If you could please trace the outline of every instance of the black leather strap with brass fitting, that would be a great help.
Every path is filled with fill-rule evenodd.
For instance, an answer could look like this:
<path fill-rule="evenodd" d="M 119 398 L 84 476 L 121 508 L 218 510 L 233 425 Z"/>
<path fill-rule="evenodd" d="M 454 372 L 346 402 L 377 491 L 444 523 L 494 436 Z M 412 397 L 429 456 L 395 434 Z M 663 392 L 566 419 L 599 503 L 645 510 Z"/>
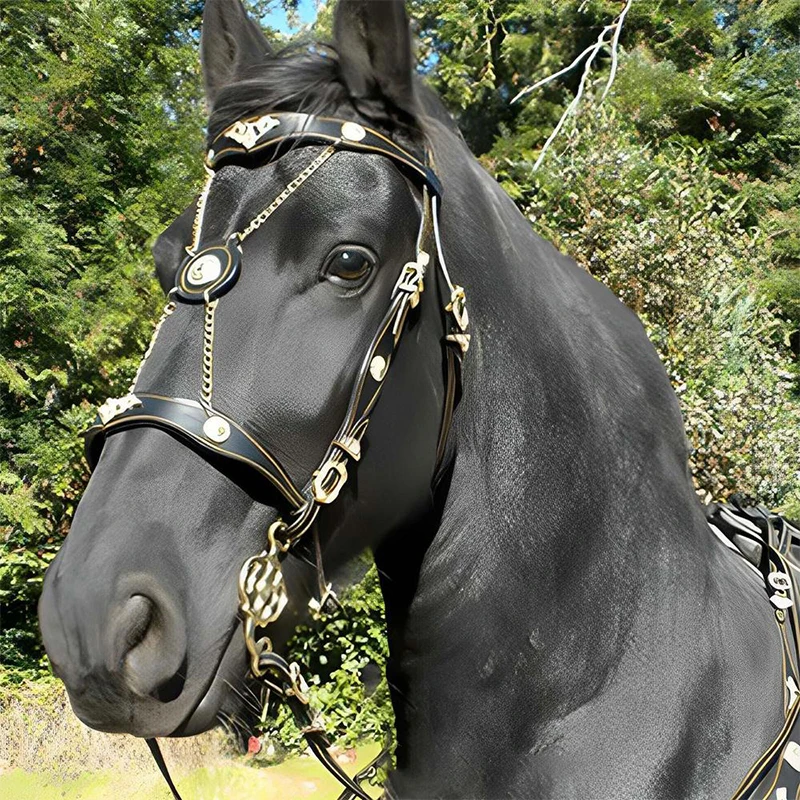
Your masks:
<path fill-rule="evenodd" d="M 263 157 L 283 144 L 335 144 L 338 149 L 367 153 L 376 153 L 392 159 L 402 170 L 411 172 L 417 181 L 422 180 L 432 194 L 441 197 L 442 189 L 439 179 L 420 157 L 395 143 L 381 133 L 354 122 L 299 113 L 275 112 L 238 121 L 215 139 L 207 155 L 206 164 L 210 169 L 217 170 L 228 163 L 239 163 L 256 155 Z"/>
<path fill-rule="evenodd" d="M 216 410 L 211 417 L 199 402 L 181 398 L 172 398 L 138 392 L 130 396 L 130 407 L 104 423 L 100 416 L 84 434 L 87 460 L 92 470 L 96 465 L 108 435 L 139 427 L 153 427 L 166 431 L 202 454 L 218 456 L 244 464 L 277 488 L 295 510 L 307 502 L 276 457 L 261 445 L 233 420 Z"/>

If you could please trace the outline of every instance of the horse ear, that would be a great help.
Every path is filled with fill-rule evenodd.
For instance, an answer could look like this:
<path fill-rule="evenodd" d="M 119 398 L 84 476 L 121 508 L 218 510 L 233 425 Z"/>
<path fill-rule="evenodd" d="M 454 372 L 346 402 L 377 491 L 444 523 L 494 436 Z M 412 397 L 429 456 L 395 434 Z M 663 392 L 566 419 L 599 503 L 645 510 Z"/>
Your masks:
<path fill-rule="evenodd" d="M 415 113 L 414 88 L 413 79 L 414 73 L 409 22 L 403 0 L 340 0 L 335 12 L 334 25 L 334 37 L 339 56 L 341 73 L 348 90 L 357 107 L 369 116 L 397 116 L 397 111 L 413 117 Z"/>
<path fill-rule="evenodd" d="M 186 246 L 190 246 L 192 239 L 193 227 L 196 214 L 196 205 L 192 204 L 158 237 L 152 248 L 152 252 L 156 267 L 156 274 L 162 289 L 166 295 L 175 285 L 177 272 L 187 256 Z"/>
<path fill-rule="evenodd" d="M 206 0 L 203 17 L 201 43 L 201 62 L 204 76 L 206 96 L 209 108 L 213 107 L 220 90 L 236 80 L 243 67 L 253 63 L 258 63 L 274 52 L 259 25 L 251 19 L 240 0 Z"/>

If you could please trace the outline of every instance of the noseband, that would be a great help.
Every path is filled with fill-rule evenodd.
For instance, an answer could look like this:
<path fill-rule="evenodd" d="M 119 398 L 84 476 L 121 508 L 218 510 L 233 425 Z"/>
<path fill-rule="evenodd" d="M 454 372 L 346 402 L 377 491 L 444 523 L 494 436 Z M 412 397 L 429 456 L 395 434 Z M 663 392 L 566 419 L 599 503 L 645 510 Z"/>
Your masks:
<path fill-rule="evenodd" d="M 217 137 L 206 157 L 207 181 L 198 202 L 191 243 L 150 343 L 126 397 L 105 401 L 84 437 L 89 465 L 94 469 L 108 436 L 131 428 L 152 427 L 165 431 L 205 457 L 243 465 L 260 481 L 280 492 L 287 508 L 269 528 L 266 549 L 243 565 L 239 579 L 239 601 L 251 672 L 290 704 L 313 752 L 346 788 L 342 798 L 357 797 L 370 800 L 357 780 L 350 779 L 330 756 L 323 727 L 308 709 L 307 689 L 298 668 L 273 652 L 270 639 L 257 633 L 279 618 L 288 601 L 281 569 L 282 559 L 313 527 L 321 507 L 335 502 L 348 479 L 348 465 L 359 462 L 372 411 L 380 396 L 411 312 L 419 306 L 429 269 L 447 300 L 445 347 L 448 383 L 436 457 L 441 463 L 455 405 L 460 394 L 460 365 L 471 341 L 464 289 L 451 282 L 442 252 L 438 213 L 442 193 L 440 183 L 429 163 L 376 132 L 354 122 L 294 113 L 276 113 L 238 121 Z M 378 154 L 390 159 L 422 191 L 422 211 L 415 258 L 404 266 L 390 296 L 387 309 L 358 368 L 344 418 L 323 459 L 303 486 L 297 486 L 269 448 L 246 431 L 246 427 L 213 407 L 215 314 L 221 299 L 233 290 L 245 264 L 243 243 L 296 191 L 341 150 Z M 294 148 L 313 145 L 325 147 L 247 227 L 221 242 L 202 243 L 206 202 L 217 171 L 228 164 L 251 164 L 269 155 L 277 156 L 287 146 Z M 204 306 L 202 386 L 198 399 L 179 398 L 135 391 L 137 383 L 165 320 L 185 304 Z M 179 798 L 154 739 L 148 742 L 174 796 Z M 319 613 L 333 592 L 321 579 L 320 596 L 308 604 Z"/>

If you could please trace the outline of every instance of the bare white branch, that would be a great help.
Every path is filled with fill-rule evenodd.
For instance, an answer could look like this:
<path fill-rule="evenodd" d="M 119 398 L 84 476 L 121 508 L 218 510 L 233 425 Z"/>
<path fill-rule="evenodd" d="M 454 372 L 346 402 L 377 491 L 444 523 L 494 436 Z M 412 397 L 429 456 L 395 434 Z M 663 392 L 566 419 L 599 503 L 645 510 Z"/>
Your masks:
<path fill-rule="evenodd" d="M 633 0 L 628 0 L 625 7 L 617 20 L 611 46 L 611 52 L 612 62 L 608 81 L 600 101 L 602 103 L 607 96 L 615 80 L 618 69 L 619 56 L 618 55 L 620 37 L 625 19 L 632 6 Z"/>
<path fill-rule="evenodd" d="M 594 61 L 601 49 L 606 31 L 604 30 L 598 39 L 589 57 L 586 62 L 579 86 L 575 96 L 570 104 L 564 112 L 557 125 L 548 138 L 533 167 L 534 171 L 538 169 L 542 162 L 549 148 L 555 140 L 561 131 L 568 118 L 576 113 L 579 105 L 584 93 L 587 82 L 589 78 Z"/>
<path fill-rule="evenodd" d="M 610 91 L 617 75 L 619 62 L 619 44 L 624 22 L 633 4 L 633 0 L 626 0 L 624 8 L 614 22 L 604 27 L 594 44 L 585 49 L 570 65 L 522 90 L 511 100 L 512 104 L 541 87 L 571 72 L 586 58 L 584 70 L 575 96 L 546 142 L 533 168 L 538 169 L 550 147 L 562 130 L 568 118 L 576 113 L 588 83 L 595 60 L 605 48 L 609 48 L 611 55 L 611 64 L 610 73 L 600 101 L 602 103 Z M 584 10 L 586 3 L 582 2 L 579 11 Z M 611 34 L 610 40 L 606 38 Z"/>
<path fill-rule="evenodd" d="M 511 101 L 512 105 L 520 99 L 528 94 L 570 72 L 577 66 L 578 66 L 585 57 L 597 49 L 598 44 L 594 43 L 581 52 L 570 65 L 555 73 L 520 91 Z M 613 26 L 608 26 L 603 30 L 602 37 L 604 38 L 607 33 L 613 29 Z"/>

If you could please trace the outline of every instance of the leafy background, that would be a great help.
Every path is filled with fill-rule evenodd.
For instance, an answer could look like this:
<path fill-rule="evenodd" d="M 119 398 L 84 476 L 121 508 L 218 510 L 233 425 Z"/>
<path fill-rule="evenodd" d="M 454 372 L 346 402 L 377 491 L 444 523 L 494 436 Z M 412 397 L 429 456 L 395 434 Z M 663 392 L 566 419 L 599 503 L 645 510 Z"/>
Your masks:
<path fill-rule="evenodd" d="M 512 104 L 516 93 L 570 63 L 623 10 L 621 0 L 412 0 L 421 70 L 454 112 L 473 150 L 512 196 L 533 227 L 609 286 L 641 316 L 669 371 L 683 407 L 698 492 L 721 499 L 738 490 L 794 515 L 800 514 L 800 405 L 797 364 L 800 331 L 800 2 L 796 0 L 634 0 L 622 33 L 620 70 L 608 99 L 599 102 L 610 69 L 607 50 L 597 62 L 583 101 L 538 170 L 533 168 L 543 144 L 577 91 L 581 68 Z M 154 238 L 193 199 L 200 177 L 204 112 L 197 54 L 202 3 L 185 0 L 3 0 L 0 11 L 0 687 L 46 679 L 47 669 L 34 621 L 43 570 L 62 542 L 88 475 L 78 435 L 104 397 L 124 392 L 149 338 L 161 300 L 148 249 Z M 348 594 L 348 611 L 297 635 L 293 654 L 313 668 L 316 701 L 335 730 L 351 739 L 384 731 L 392 723 L 385 683 L 370 679 L 370 667 L 386 659 L 380 596 L 374 571 Z M 329 35 L 332 8 L 321 4 L 318 25 L 271 35 L 280 40 Z M 265 720 L 266 733 L 290 747 L 296 730 Z M 262 20 L 279 2 L 250 3 Z M 298 19 L 297 3 L 285 2 L 291 19 Z"/>

